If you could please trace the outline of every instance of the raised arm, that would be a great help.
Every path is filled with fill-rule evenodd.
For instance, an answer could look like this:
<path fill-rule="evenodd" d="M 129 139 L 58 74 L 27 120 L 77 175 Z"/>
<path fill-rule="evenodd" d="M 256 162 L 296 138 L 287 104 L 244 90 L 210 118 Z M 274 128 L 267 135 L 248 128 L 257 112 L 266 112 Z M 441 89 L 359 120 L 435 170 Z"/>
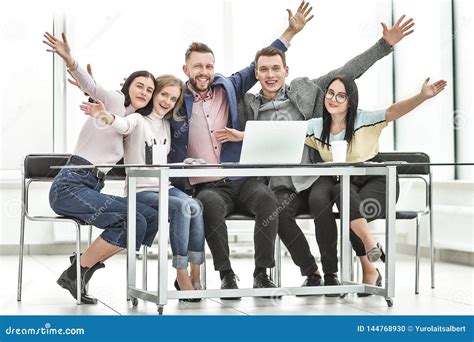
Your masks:
<path fill-rule="evenodd" d="M 408 113 L 421 104 L 425 101 L 437 95 L 442 91 L 443 91 L 447 84 L 446 80 L 440 80 L 436 82 L 429 84 L 430 78 L 427 78 L 423 84 L 420 93 L 414 96 L 402 101 L 397 102 L 390 106 L 386 111 L 386 122 L 390 122 L 398 119 L 404 115 Z"/>
<path fill-rule="evenodd" d="M 287 9 L 288 15 L 288 26 L 281 35 L 279 39 L 275 40 L 271 45 L 285 52 L 289 46 L 289 44 L 296 34 L 300 32 L 313 17 L 311 14 L 312 8 L 308 2 L 302 0 L 294 16 L 291 10 Z M 255 64 L 253 60 L 250 65 L 243 69 L 233 74 L 230 78 L 236 90 L 237 99 L 239 99 L 249 90 L 254 86 L 257 81 L 255 77 Z"/>
<path fill-rule="evenodd" d="M 282 39 L 289 43 L 297 33 L 301 31 L 309 21 L 313 19 L 314 15 L 310 15 L 312 10 L 312 6 L 310 6 L 310 3 L 303 0 L 299 6 L 294 16 L 290 9 L 287 9 L 288 15 L 288 26 L 281 36 Z"/>
<path fill-rule="evenodd" d="M 96 83 L 89 72 L 81 68 L 72 56 L 70 47 L 65 34 L 61 34 L 61 39 L 58 38 L 47 32 L 43 36 L 47 39 L 42 42 L 49 47 L 46 51 L 55 53 L 61 57 L 65 63 L 69 73 L 73 78 L 82 91 L 86 93 L 94 99 L 102 101 L 104 104 L 106 109 L 119 115 L 123 115 L 124 109 L 124 96 L 120 92 L 113 90 L 108 90 Z"/>
<path fill-rule="evenodd" d="M 327 74 L 315 80 L 324 90 L 329 82 L 337 75 L 343 74 L 350 78 L 355 79 L 359 78 L 364 73 L 376 62 L 392 52 L 394 46 L 400 42 L 404 38 L 412 33 L 414 24 L 412 17 L 404 22 L 405 15 L 402 15 L 392 28 L 388 28 L 385 23 L 381 23 L 383 30 L 383 37 L 373 46 L 350 60 L 341 67 L 331 71 Z"/>

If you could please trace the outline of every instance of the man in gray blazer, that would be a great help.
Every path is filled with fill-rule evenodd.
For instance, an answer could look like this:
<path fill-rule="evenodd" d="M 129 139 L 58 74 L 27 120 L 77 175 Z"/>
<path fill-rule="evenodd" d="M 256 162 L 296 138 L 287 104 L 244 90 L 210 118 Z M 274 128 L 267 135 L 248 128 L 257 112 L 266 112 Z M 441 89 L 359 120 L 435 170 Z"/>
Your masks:
<path fill-rule="evenodd" d="M 352 79 L 357 79 L 377 61 L 391 53 L 394 45 L 413 32 L 413 19 L 405 20 L 403 15 L 391 29 L 383 24 L 383 37 L 367 50 L 349 61 L 341 67 L 315 79 L 304 77 L 294 79 L 289 85 L 285 84 L 285 79 L 288 75 L 288 68 L 286 64 L 285 55 L 280 50 L 269 47 L 257 52 L 255 60 L 255 74 L 262 88 L 258 94 L 246 93 L 244 97 L 238 104 L 239 119 L 243 129 L 248 120 L 308 120 L 312 118 L 321 116 L 323 111 L 325 91 L 332 79 L 337 75 L 343 74 Z M 303 232 L 296 223 L 295 216 L 301 213 L 311 211 L 311 201 L 308 188 L 316 180 L 300 177 L 271 177 L 269 183 L 270 188 L 275 192 L 279 205 L 279 227 L 278 234 L 290 253 L 295 264 L 300 267 L 301 274 L 307 277 L 302 286 L 319 286 L 322 282 L 322 278 Z M 316 227 L 316 238 L 319 246 L 324 275 L 324 285 L 338 285 L 337 244 L 337 232 L 328 232 L 326 227 Z M 228 128 L 216 132 L 217 138 L 222 142 L 242 140 L 244 133 Z M 310 162 L 309 150 L 306 146 L 302 162 Z M 357 243 L 355 234 L 351 234 L 351 241 Z"/>

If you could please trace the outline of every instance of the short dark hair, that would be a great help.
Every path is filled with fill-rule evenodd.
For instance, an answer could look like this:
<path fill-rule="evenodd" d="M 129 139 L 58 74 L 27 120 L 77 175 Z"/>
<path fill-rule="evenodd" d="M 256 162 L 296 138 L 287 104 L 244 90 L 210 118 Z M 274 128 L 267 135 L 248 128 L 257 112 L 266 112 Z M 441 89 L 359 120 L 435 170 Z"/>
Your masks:
<path fill-rule="evenodd" d="M 192 42 L 189 46 L 185 53 L 185 61 L 187 62 L 192 52 L 205 53 L 211 53 L 214 58 L 214 54 L 211 48 L 205 44 L 203 43 L 196 42 Z"/>
<path fill-rule="evenodd" d="M 286 67 L 286 60 L 285 53 L 279 49 L 274 47 L 269 46 L 262 49 L 258 51 L 257 52 L 255 56 L 255 60 L 254 60 L 256 67 L 258 63 L 258 59 L 262 56 L 270 57 L 272 56 L 276 56 L 276 55 L 280 56 L 284 67 Z"/>
<path fill-rule="evenodd" d="M 126 80 L 123 85 L 121 90 L 125 97 L 124 106 L 127 107 L 131 104 L 130 94 L 129 93 L 129 89 L 134 79 L 138 77 L 146 77 L 152 79 L 153 82 L 155 82 L 155 78 L 152 73 L 144 70 L 140 70 L 142 71 L 137 71 L 132 73 Z M 136 110 L 136 112 L 141 114 L 145 116 L 150 114 L 153 110 L 153 102 L 150 98 L 150 100 L 146 106 Z"/>

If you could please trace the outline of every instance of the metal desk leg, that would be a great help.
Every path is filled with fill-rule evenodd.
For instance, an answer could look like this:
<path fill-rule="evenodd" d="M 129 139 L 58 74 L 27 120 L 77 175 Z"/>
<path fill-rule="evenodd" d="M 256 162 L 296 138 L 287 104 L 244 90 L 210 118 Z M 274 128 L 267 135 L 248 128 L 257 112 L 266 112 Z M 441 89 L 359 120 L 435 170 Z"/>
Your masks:
<path fill-rule="evenodd" d="M 432 178 L 431 173 L 430 171 L 429 180 L 429 185 L 427 190 L 429 194 L 429 220 L 430 242 L 430 251 L 431 273 L 431 288 L 434 289 L 435 287 L 435 264 L 434 241 L 433 213 L 432 194 Z"/>
<path fill-rule="evenodd" d="M 274 281 L 277 287 L 281 287 L 281 244 L 279 236 L 277 235 L 275 242 L 275 266 L 271 271 L 272 280 Z"/>
<path fill-rule="evenodd" d="M 386 293 L 385 298 L 389 307 L 393 306 L 393 298 L 395 294 L 395 267 L 396 245 L 396 233 L 395 229 L 396 209 L 396 166 L 387 166 L 386 183 L 386 241 L 385 243 L 386 247 L 385 289 Z"/>
<path fill-rule="evenodd" d="M 136 255 L 135 251 L 136 241 L 136 178 L 130 175 L 127 177 L 128 197 L 128 207 L 127 242 L 127 298 L 129 298 L 128 293 L 128 288 L 136 288 Z M 132 303 L 136 303 L 136 298 L 130 298 L 132 301 Z"/>
<path fill-rule="evenodd" d="M 350 224 L 349 220 L 350 206 L 350 175 L 345 175 L 340 177 L 342 186 L 341 187 L 341 194 L 342 204 L 341 209 L 342 213 L 341 218 L 341 246 L 340 250 L 341 258 L 341 279 L 343 284 L 351 281 L 350 269 L 351 257 L 351 246 L 349 238 L 349 234 Z"/>
<path fill-rule="evenodd" d="M 202 264 L 200 269 L 201 279 L 201 285 L 203 290 L 207 289 L 207 285 L 206 270 L 206 262 L 205 257 L 204 255 L 204 260 L 203 264 Z"/>
<path fill-rule="evenodd" d="M 147 273 L 148 259 L 147 261 L 148 256 L 148 252 L 147 248 L 149 248 L 145 245 L 143 245 L 142 260 L 142 288 L 143 290 L 147 290 Z"/>
<path fill-rule="evenodd" d="M 160 187 L 158 211 L 159 218 L 158 223 L 159 230 L 158 231 L 158 288 L 157 292 L 158 302 L 157 300 L 158 311 L 160 315 L 163 313 L 163 308 L 167 303 L 167 282 L 168 284 L 167 275 L 167 257 L 168 235 L 168 210 L 169 202 L 168 194 L 169 172 L 169 168 L 160 168 L 159 173 L 159 185 Z"/>

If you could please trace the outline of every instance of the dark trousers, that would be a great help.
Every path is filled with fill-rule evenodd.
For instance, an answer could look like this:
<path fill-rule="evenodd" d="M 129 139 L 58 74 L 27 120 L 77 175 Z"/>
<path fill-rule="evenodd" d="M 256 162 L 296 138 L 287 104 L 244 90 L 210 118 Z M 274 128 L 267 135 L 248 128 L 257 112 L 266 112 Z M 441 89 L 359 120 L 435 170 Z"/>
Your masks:
<path fill-rule="evenodd" d="M 194 185 L 194 197 L 202 203 L 204 219 L 206 240 L 213 257 L 215 270 L 220 271 L 231 270 L 231 265 L 229 257 L 228 234 L 225 218 L 233 212 L 239 212 L 255 216 L 254 240 L 255 260 L 255 265 L 264 268 L 270 268 L 275 266 L 274 254 L 275 250 L 275 243 L 278 227 L 277 201 L 275 195 L 266 185 L 254 178 L 242 178 L 235 180 L 226 180 Z"/>
<path fill-rule="evenodd" d="M 306 238 L 295 220 L 295 216 L 309 211 L 314 218 L 316 239 L 320 251 L 322 267 L 325 274 L 338 272 L 337 241 L 338 235 L 336 221 L 332 208 L 335 202 L 340 211 L 340 184 L 335 177 L 326 177 L 321 177 L 308 189 L 298 194 L 289 189 L 280 189 L 276 191 L 279 215 L 279 228 L 278 233 L 280 238 L 287 248 L 295 264 L 300 267 L 302 276 L 314 273 L 317 269 L 315 260 L 311 253 Z M 357 176 L 351 178 L 350 201 L 350 221 L 364 217 L 368 222 L 385 217 L 385 177 L 375 176 Z M 364 243 L 351 229 L 350 234 L 350 240 L 357 255 L 362 256 L 366 254 Z M 397 177 L 397 200 L 399 193 L 399 185 Z"/>
<path fill-rule="evenodd" d="M 335 202 L 341 214 L 340 196 L 341 184 L 335 177 L 324 176 L 319 178 L 311 188 L 310 198 L 312 198 L 310 210 L 315 219 L 316 235 L 318 243 L 320 247 L 321 254 L 328 254 L 330 260 L 329 265 L 337 271 L 337 230 L 336 221 L 331 208 Z M 350 191 L 350 221 L 361 218 L 365 218 L 368 222 L 385 217 L 386 203 L 386 179 L 382 176 L 355 176 L 351 178 Z M 366 255 L 365 247 L 361 239 L 350 229 L 350 240 L 357 256 L 362 256 Z M 398 200 L 399 192 L 399 182 L 397 176 L 396 197 Z M 322 229 L 329 234 L 318 234 Z M 321 244 L 320 239 L 322 239 L 322 244 L 325 251 L 321 250 Z"/>
<path fill-rule="evenodd" d="M 314 257 L 311 253 L 310 248 L 304 234 L 296 222 L 295 217 L 300 214 L 309 212 L 308 201 L 308 190 L 302 192 L 298 194 L 288 188 L 284 188 L 275 191 L 278 203 L 279 221 L 278 234 L 281 240 L 286 247 L 293 261 L 300 269 L 302 275 L 307 276 L 315 273 L 318 269 Z"/>

